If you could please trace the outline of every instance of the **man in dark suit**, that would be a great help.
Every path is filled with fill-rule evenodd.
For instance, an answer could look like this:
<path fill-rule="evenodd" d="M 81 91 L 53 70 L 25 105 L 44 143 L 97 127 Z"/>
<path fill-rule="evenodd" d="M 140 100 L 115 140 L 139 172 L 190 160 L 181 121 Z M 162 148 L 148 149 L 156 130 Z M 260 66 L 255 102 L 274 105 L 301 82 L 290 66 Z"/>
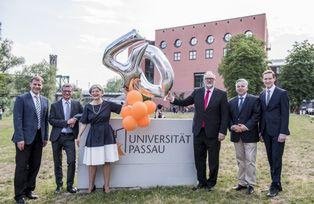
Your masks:
<path fill-rule="evenodd" d="M 34 76 L 30 82 L 30 92 L 17 96 L 14 106 L 13 114 L 14 132 L 12 140 L 16 146 L 16 164 L 14 180 L 15 201 L 18 203 L 25 203 L 24 197 L 31 199 L 36 199 L 39 197 L 33 192 L 36 186 L 36 178 L 40 167 L 43 147 L 46 146 L 48 138 L 48 99 L 40 95 L 40 91 L 42 90 L 43 80 L 41 76 Z"/>
<path fill-rule="evenodd" d="M 272 70 L 266 70 L 263 74 L 263 81 L 266 88 L 260 95 L 259 98 L 261 102 L 261 109 L 262 111 L 260 123 L 260 129 L 261 137 L 265 143 L 272 181 L 268 194 L 269 197 L 273 197 L 277 195 L 279 191 L 282 191 L 281 181 L 282 159 L 283 154 L 284 150 L 285 141 L 290 133 L 288 128 L 289 120 L 289 100 L 288 96 L 287 91 L 277 87 L 274 84 L 276 79 L 275 74 Z"/>
<path fill-rule="evenodd" d="M 247 93 L 248 89 L 248 81 L 244 79 L 238 79 L 236 82 L 236 91 L 239 95 L 229 100 L 229 125 L 231 136 L 231 140 L 234 144 L 236 153 L 236 157 L 239 170 L 238 171 L 238 184 L 233 189 L 238 191 L 243 189 L 247 189 L 247 194 L 251 194 L 255 191 L 253 186 L 256 184 L 256 167 L 255 163 L 256 161 L 257 143 L 259 140 L 258 125 L 260 114 L 260 105 L 258 97 L 251 95 Z"/>
<path fill-rule="evenodd" d="M 66 153 L 67 159 L 67 191 L 71 193 L 76 193 L 77 189 L 73 187 L 75 171 L 76 161 L 75 140 L 78 134 L 78 125 L 77 118 L 74 116 L 83 112 L 83 108 L 79 102 L 71 99 L 73 88 L 71 84 L 64 84 L 62 87 L 62 99 L 56 102 L 51 105 L 51 109 L 49 117 L 49 122 L 52 126 L 52 130 L 50 136 L 50 141 L 52 142 L 52 146 L 54 163 L 55 179 L 57 187 L 55 192 L 57 193 L 61 192 L 63 184 L 62 161 L 62 149 L 64 149 Z"/>
<path fill-rule="evenodd" d="M 227 132 L 228 122 L 228 108 L 227 93 L 214 87 L 216 77 L 211 71 L 207 71 L 204 75 L 204 87 L 194 90 L 192 94 L 183 100 L 176 99 L 169 94 L 167 98 L 173 105 L 186 106 L 194 104 L 195 110 L 193 121 L 194 149 L 195 164 L 197 172 L 198 185 L 192 189 L 195 190 L 205 188 L 209 190 L 216 185 L 219 167 L 219 153 L 222 139 L 223 141 Z M 207 154 L 208 152 L 209 176 L 208 180 L 206 177 L 206 162 Z"/>

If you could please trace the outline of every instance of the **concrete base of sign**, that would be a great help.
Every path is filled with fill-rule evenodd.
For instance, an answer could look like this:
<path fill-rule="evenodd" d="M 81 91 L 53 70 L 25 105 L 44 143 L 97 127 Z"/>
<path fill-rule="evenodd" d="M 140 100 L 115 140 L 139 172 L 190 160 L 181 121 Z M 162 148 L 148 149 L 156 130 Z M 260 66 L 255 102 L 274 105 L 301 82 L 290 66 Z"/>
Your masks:
<path fill-rule="evenodd" d="M 144 187 L 163 186 L 194 185 L 197 183 L 195 166 L 194 165 L 193 145 L 192 124 L 192 119 L 152 119 L 150 126 L 146 128 L 138 128 L 134 131 L 128 132 L 121 130 L 122 119 L 112 119 L 110 123 L 117 132 L 117 141 L 121 146 L 125 154 L 116 162 L 111 165 L 111 172 L 110 187 Z M 88 189 L 88 166 L 83 165 L 84 145 L 89 126 L 82 135 L 78 161 L 78 175 L 77 180 L 79 189 Z M 98 166 L 95 183 L 97 188 L 102 188 L 104 181 L 102 173 L 102 166 Z"/>

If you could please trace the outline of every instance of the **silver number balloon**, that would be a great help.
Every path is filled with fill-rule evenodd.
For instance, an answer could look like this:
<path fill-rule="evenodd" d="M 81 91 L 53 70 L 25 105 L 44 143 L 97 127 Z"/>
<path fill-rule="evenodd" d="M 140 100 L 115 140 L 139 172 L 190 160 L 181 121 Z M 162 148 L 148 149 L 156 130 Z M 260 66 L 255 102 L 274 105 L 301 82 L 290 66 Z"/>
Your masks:
<path fill-rule="evenodd" d="M 134 30 L 122 36 L 110 44 L 106 49 L 104 53 L 103 60 L 103 64 L 112 70 L 118 73 L 122 76 L 124 83 L 124 87 L 129 87 L 132 80 L 139 79 L 138 90 L 144 95 L 149 97 L 153 96 L 160 97 L 165 97 L 173 86 L 174 74 L 171 66 L 168 60 L 164 54 L 160 49 L 155 46 L 151 45 Z M 148 81 L 140 66 L 141 61 L 145 58 L 150 59 L 157 69 L 160 75 L 160 79 L 159 84 L 153 84 Z M 126 64 L 123 64 L 117 61 L 117 55 L 127 48 L 131 50 Z"/>

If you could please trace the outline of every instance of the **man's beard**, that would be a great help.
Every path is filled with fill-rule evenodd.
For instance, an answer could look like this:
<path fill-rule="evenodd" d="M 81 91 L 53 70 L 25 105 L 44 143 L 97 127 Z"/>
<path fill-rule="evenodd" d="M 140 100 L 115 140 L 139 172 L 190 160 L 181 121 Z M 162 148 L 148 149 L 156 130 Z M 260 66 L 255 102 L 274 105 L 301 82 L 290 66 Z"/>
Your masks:
<path fill-rule="evenodd" d="M 205 86 L 207 89 L 211 89 L 213 86 L 213 84 L 205 84 Z"/>

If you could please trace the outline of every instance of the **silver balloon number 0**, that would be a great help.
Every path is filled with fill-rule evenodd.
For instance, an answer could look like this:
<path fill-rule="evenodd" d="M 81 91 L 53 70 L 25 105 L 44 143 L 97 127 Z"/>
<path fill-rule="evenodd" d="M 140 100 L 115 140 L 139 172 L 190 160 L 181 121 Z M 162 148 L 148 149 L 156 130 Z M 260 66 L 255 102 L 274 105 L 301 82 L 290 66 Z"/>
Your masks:
<path fill-rule="evenodd" d="M 128 87 L 136 85 L 136 89 L 144 95 L 148 97 L 165 97 L 173 86 L 174 74 L 173 70 L 168 60 L 164 54 L 160 49 L 155 46 L 151 45 L 142 37 L 138 34 L 136 30 L 133 30 L 128 33 L 124 35 L 117 39 L 108 46 L 105 51 L 103 57 L 103 64 L 112 70 L 120 74 L 123 79 L 124 83 L 124 87 Z M 160 76 L 160 80 L 158 84 L 154 84 L 148 81 L 140 66 L 141 63 L 145 58 L 150 60 L 154 65 L 158 71 Z M 130 49 L 129 56 L 127 62 L 124 64 L 118 61 L 116 56 L 128 48 Z"/>

